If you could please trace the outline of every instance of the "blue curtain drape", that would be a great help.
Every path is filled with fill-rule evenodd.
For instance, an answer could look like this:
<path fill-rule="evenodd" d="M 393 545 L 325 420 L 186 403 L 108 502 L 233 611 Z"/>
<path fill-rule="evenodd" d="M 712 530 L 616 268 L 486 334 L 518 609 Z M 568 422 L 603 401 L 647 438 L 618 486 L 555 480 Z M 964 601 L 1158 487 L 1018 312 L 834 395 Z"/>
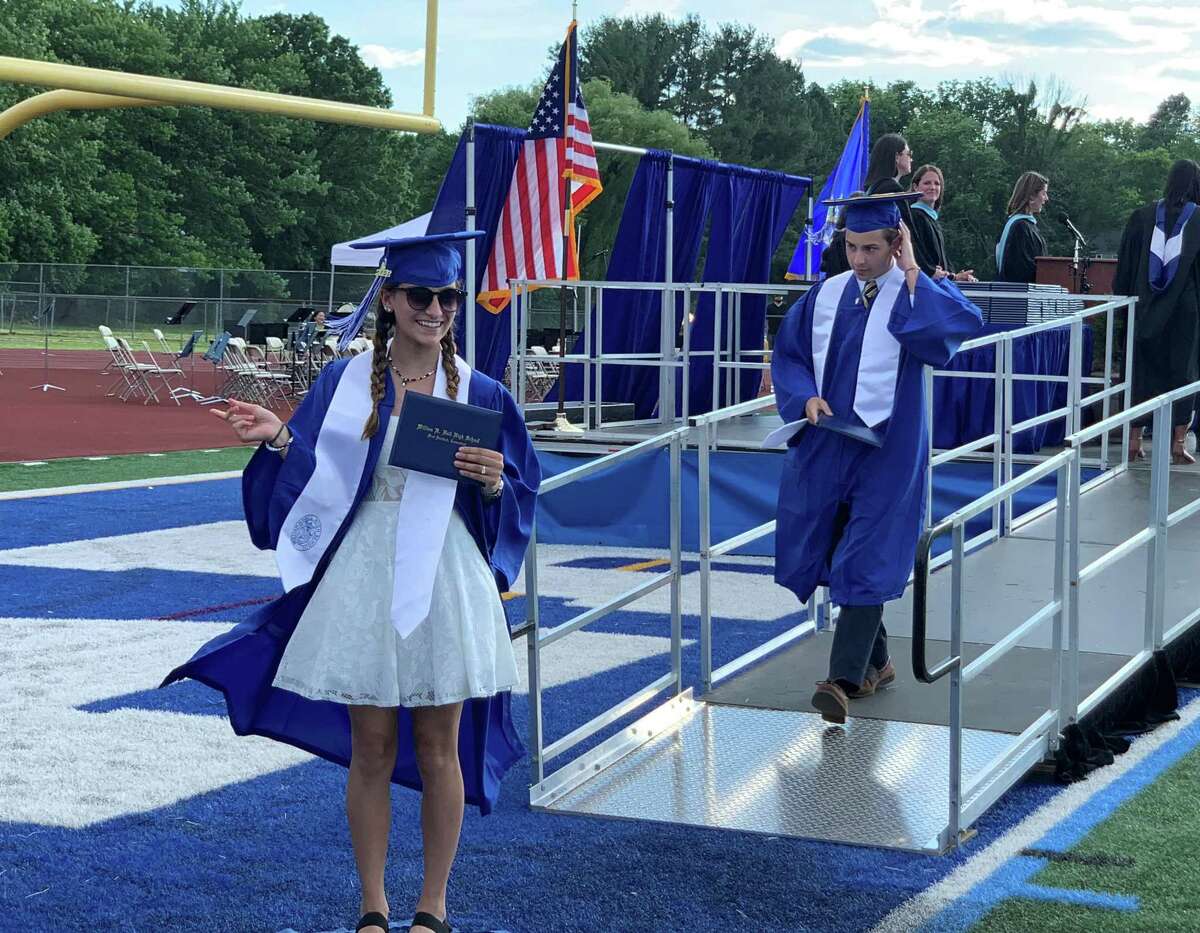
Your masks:
<path fill-rule="evenodd" d="M 491 251 L 499 218 L 525 134 L 524 130 L 478 123 L 475 128 L 475 184 L 476 228 L 485 231 L 485 236 L 477 242 L 475 291 L 477 295 Z M 466 229 L 466 170 L 467 136 L 465 131 L 460 137 L 455 153 L 435 201 L 428 232 L 432 234 Z M 502 378 L 510 352 L 510 307 L 496 315 L 477 304 L 470 310 L 476 321 L 476 369 L 496 379 Z M 456 323 L 456 335 L 461 353 L 464 349 L 466 316 L 462 314 Z"/>
<path fill-rule="evenodd" d="M 934 445 L 942 450 L 956 447 L 991 433 L 994 426 L 994 384 L 989 380 L 938 377 L 934 380 Z M 1014 369 L 1018 373 L 1066 376 L 1069 372 L 1070 329 L 1062 327 L 1019 338 L 1013 344 Z M 1019 422 L 1065 406 L 1067 395 L 1066 383 L 1016 381 L 1013 387 L 1013 423 Z M 1065 420 L 1056 420 L 1018 433 L 1014 438 L 1014 451 L 1018 453 L 1036 453 L 1044 447 L 1062 445 L 1066 431 Z M 996 347 L 988 346 L 958 353 L 945 368 L 954 371 L 994 372 Z M 1080 362 L 1084 372 L 1090 369 L 1094 336 L 1089 328 L 1084 328 Z M 1005 326 L 987 325 L 980 336 L 1011 329 Z"/>
<path fill-rule="evenodd" d="M 799 202 L 809 188 L 810 180 L 775 172 L 724 166 L 714 192 L 710 239 L 702 281 L 718 283 L 765 283 L 769 280 L 772 257 Z M 740 349 L 762 350 L 765 331 L 765 296 L 741 296 Z M 700 414 L 712 410 L 712 356 L 692 357 L 689 379 L 689 414 Z M 692 328 L 691 349 L 702 352 L 713 350 L 715 296 L 705 294 L 699 300 Z M 739 376 L 741 399 L 754 398 L 762 375 L 759 371 L 746 371 Z M 734 318 L 727 298 L 720 323 L 724 343 L 728 340 Z M 724 376 L 719 392 L 724 393 Z"/>
<path fill-rule="evenodd" d="M 606 276 L 607 281 L 663 282 L 665 265 L 667 177 L 671 160 L 667 152 L 651 151 L 641 158 L 624 206 Z M 672 194 L 674 199 L 672 281 L 693 281 L 718 163 L 675 157 Z M 658 352 L 660 348 L 661 297 L 657 293 L 606 289 L 604 300 L 603 352 Z M 636 419 L 652 417 L 658 402 L 658 371 L 650 367 L 611 365 L 603 369 L 602 396 L 605 401 L 633 401 Z M 583 367 L 573 366 L 567 369 L 565 393 L 567 399 L 582 399 Z M 676 307 L 675 333 L 682 315 L 681 300 Z M 572 353 L 583 353 L 583 336 L 577 340 Z M 546 397 L 550 400 L 557 398 L 557 386 Z M 595 334 L 595 311 L 591 322 Z"/>

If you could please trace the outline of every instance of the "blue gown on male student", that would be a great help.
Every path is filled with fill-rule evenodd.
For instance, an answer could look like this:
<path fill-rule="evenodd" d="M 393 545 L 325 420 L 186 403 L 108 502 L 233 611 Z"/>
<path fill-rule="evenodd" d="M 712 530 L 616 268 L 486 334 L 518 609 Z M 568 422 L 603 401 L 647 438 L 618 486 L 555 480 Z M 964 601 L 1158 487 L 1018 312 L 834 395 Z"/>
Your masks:
<path fill-rule="evenodd" d="M 835 416 L 860 426 L 866 423 L 854 410 L 856 402 L 879 413 L 883 420 L 870 425 L 884 440 L 879 448 L 828 430 L 806 426 L 794 436 L 785 457 L 777 510 L 775 579 L 805 602 L 819 585 L 828 585 L 832 600 L 839 605 L 877 605 L 901 596 L 911 572 L 925 511 L 928 446 L 922 365 L 945 366 L 961 342 L 982 328 L 981 313 L 949 281 L 936 282 L 920 272 L 913 299 L 896 266 L 879 280 L 881 291 L 868 316 L 860 299 L 861 286 L 852 272 L 841 273 L 813 287 L 788 312 L 778 334 L 772 358 L 772 377 L 781 416 L 786 423 L 805 418 L 805 403 L 816 395 L 826 400 Z M 862 387 L 859 377 L 868 318 L 886 314 L 886 335 L 879 326 L 871 341 L 873 358 L 863 368 Z M 889 276 L 894 290 L 898 275 L 900 288 L 889 308 L 882 306 Z M 814 318 L 825 350 L 823 359 L 814 361 Z M 880 380 L 880 359 L 894 382 L 894 397 L 888 398 L 889 380 Z M 891 339 L 890 356 L 879 349 Z M 829 296 L 841 293 L 834 310 Z M 818 300 L 823 291 L 832 289 L 824 303 Z M 820 387 L 815 374 L 824 368 Z"/>
<path fill-rule="evenodd" d="M 386 431 L 372 436 L 351 509 L 308 583 L 299 585 L 228 632 L 208 642 L 164 680 L 164 685 L 188 676 L 224 693 L 232 727 L 239 735 L 256 734 L 286 742 L 344 766 L 349 765 L 351 749 L 349 718 L 345 705 L 312 700 L 271 685 L 290 636 L 368 491 Z M 454 505 L 493 571 L 500 592 L 508 590 L 520 571 L 530 532 L 541 470 L 521 415 L 510 395 L 495 381 L 476 371 L 471 373 L 467 402 L 503 412 L 500 448 L 505 460 L 504 486 L 500 503 L 484 504 L 479 488 L 471 483 L 459 483 Z M 251 539 L 259 549 L 275 548 L 286 516 L 315 470 L 315 443 L 336 388 L 349 361 L 337 361 L 323 371 L 288 424 L 293 440 L 285 459 L 260 446 L 243 473 L 243 502 Z M 494 807 L 503 774 L 525 751 L 511 720 L 511 694 L 465 701 L 458 744 L 467 801 L 486 814 Z M 416 789 L 422 788 L 413 749 L 410 715 L 399 709 L 399 750 L 392 781 Z M 390 379 L 378 410 L 381 423 L 386 424 L 396 399 Z"/>

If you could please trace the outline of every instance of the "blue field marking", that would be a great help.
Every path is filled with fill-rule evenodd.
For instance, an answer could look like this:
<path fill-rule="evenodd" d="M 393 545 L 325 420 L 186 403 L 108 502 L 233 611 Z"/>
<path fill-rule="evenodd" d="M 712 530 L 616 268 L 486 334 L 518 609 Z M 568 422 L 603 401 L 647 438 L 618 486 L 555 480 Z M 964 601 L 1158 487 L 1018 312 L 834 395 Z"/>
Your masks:
<path fill-rule="evenodd" d="M 978 837 L 945 858 L 677 826 L 534 813 L 528 809 L 529 762 L 525 759 L 506 775 L 497 812 L 485 819 L 469 811 L 451 888 L 451 909 L 458 928 L 536 933 L 628 931 L 635 917 L 637 929 L 708 931 L 739 929 L 846 932 L 867 930 L 903 902 L 932 885 L 1060 791 L 1049 778 L 1032 778 L 1010 792 L 977 823 Z M 0 822 L 0 928 L 83 930 L 281 931 L 328 931 L 352 928 L 357 908 L 356 881 L 343 808 L 345 770 L 316 759 L 143 813 L 132 813 L 82 829 Z M 149 618 L 276 594 L 280 585 L 267 578 L 151 570 L 108 573 L 0 566 L 0 612 L 12 616 L 8 594 L 21 594 L 21 606 L 98 618 Z M 545 690 L 543 720 L 547 741 L 560 737 L 670 669 L 665 652 Z M 396 921 L 405 921 L 419 889 L 418 794 L 396 790 L 388 889 Z M 78 708 L 98 716 L 121 710 L 224 717 L 221 695 L 191 681 L 95 701 Z M 719 665 L 802 620 L 800 605 L 791 599 L 787 617 L 770 621 L 715 619 L 714 665 Z M 596 621 L 587 631 L 617 635 L 670 636 L 668 614 L 625 610 Z M 543 626 L 557 625 L 587 608 L 560 597 L 543 597 L 539 604 Z M 698 682 L 699 648 L 693 643 L 683 653 L 684 686 Z M 77 527 L 75 538 L 113 533 L 102 511 L 91 511 L 93 525 Z M 529 718 L 528 697 L 513 697 L 515 725 L 524 736 Z M 175 757 L 168 742 L 143 751 L 169 769 Z M 77 603 L 71 613 L 36 591 L 55 590 Z M 698 639 L 699 618 L 683 616 L 684 639 Z M 525 598 L 504 604 L 514 622 L 524 618 Z M 212 618 L 233 621 L 254 609 L 213 612 Z M 106 608 L 92 613 L 89 603 L 101 600 Z M 184 659 L 166 659 L 163 672 Z M 656 699 L 628 718 L 654 708 Z"/>
<path fill-rule="evenodd" d="M 131 488 L 0 501 L 0 550 L 26 547 L 172 528 L 212 522 L 243 519 L 240 479 L 229 479 L 155 486 Z"/>
<path fill-rule="evenodd" d="M 729 929 L 861 931 L 931 884 L 1045 801 L 1056 786 L 1034 781 L 1009 794 L 979 825 L 980 834 L 966 852 L 943 858 L 694 828 L 529 812 L 527 805 L 528 761 L 522 761 L 506 775 L 497 812 L 485 819 L 470 811 L 452 885 L 452 910 L 477 929 L 500 928 L 518 933 L 627 931 L 634 915 L 640 928 L 670 930 L 718 931 Z M 13 929 L 39 929 L 51 915 L 58 930 L 149 929 L 157 925 L 187 931 L 330 930 L 352 925 L 356 902 L 353 862 L 341 804 L 346 773 L 337 766 L 315 760 L 142 814 L 133 814 L 80 830 L 0 823 L 0 908 Z M 548 739 L 559 736 L 661 672 L 667 659 L 660 655 L 551 689 L 545 694 L 544 719 Z M 393 854 L 387 873 L 395 915 L 403 919 L 418 891 L 420 866 L 416 848 L 419 797 L 399 789 L 394 794 Z M 514 720 L 523 734 L 528 716 L 527 698 L 514 696 Z M 169 761 L 169 747 L 156 752 Z"/>
<path fill-rule="evenodd" d="M 162 618 L 186 613 L 189 621 L 240 621 L 259 607 L 254 602 L 275 597 L 283 593 L 279 580 L 265 577 L 201 573 L 142 568 L 119 571 L 66 570 L 56 568 L 0 564 L 0 610 L 7 617 L 41 618 L 140 619 Z"/>
<path fill-rule="evenodd" d="M 939 933 L 968 930 L 1002 902 L 1015 898 L 1049 900 L 1126 911 L 1139 909 L 1137 898 L 1098 892 L 1050 888 L 1029 882 L 1047 863 L 1045 859 L 1019 855 L 1014 857 L 928 922 L 922 929 Z M 1200 743 L 1200 719 L 1187 727 L 1120 778 L 1099 791 L 1045 834 L 1032 848 L 1062 853 L 1069 851 L 1124 804 L 1153 783 Z"/>

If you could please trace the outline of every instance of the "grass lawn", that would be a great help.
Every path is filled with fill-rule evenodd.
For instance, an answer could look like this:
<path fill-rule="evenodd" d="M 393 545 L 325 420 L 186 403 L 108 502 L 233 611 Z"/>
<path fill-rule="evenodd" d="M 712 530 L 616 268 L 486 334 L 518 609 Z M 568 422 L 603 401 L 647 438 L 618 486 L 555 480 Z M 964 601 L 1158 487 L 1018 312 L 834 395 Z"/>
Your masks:
<path fill-rule="evenodd" d="M 244 468 L 254 450 L 255 446 L 238 446 L 213 450 L 199 450 L 116 456 L 95 459 L 83 458 L 70 458 L 47 461 L 30 465 L 20 462 L 0 463 L 0 491 L 13 491 L 128 480 L 151 479 L 160 477 L 240 470 Z"/>
<path fill-rule="evenodd" d="M 1200 931 L 1200 865 L 1195 856 L 1196 841 L 1200 838 L 1200 810 L 1197 795 L 1200 784 L 1200 749 L 1193 750 L 1153 784 L 1128 801 L 1089 834 L 1068 855 L 1069 860 L 1055 861 L 1029 880 L 1034 884 L 1057 889 L 1083 890 L 1138 898 L 1139 910 L 1129 911 L 1014 898 L 1002 903 L 973 928 L 973 933 L 1010 933 L 1014 931 L 1086 931 L 1090 933 L 1127 933 L 1132 930 L 1162 933 Z"/>
<path fill-rule="evenodd" d="M 66 349 L 105 350 L 97 328 L 93 326 L 66 326 L 56 325 L 54 333 L 50 336 L 49 345 L 52 349 Z M 151 330 L 155 325 L 164 331 L 169 345 L 174 349 L 191 334 L 193 328 L 165 327 L 149 322 L 145 328 L 139 326 L 131 337 L 129 331 L 113 328 L 114 335 L 126 339 L 135 351 L 141 351 L 141 341 L 145 340 L 156 354 L 161 349 Z M 19 324 L 12 333 L 0 330 L 0 349 L 26 349 L 43 347 L 44 336 L 40 330 Z M 207 341 L 201 338 L 201 347 L 207 347 Z"/>

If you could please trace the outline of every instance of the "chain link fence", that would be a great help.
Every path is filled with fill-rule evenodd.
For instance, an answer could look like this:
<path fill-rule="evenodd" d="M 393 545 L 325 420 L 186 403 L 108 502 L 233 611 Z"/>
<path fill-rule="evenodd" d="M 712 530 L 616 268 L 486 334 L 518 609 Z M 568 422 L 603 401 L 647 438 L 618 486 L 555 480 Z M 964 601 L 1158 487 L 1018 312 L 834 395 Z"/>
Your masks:
<path fill-rule="evenodd" d="M 102 324 L 133 341 L 151 338 L 153 327 L 180 341 L 195 330 L 202 330 L 206 338 L 216 337 L 250 310 L 255 310 L 254 323 L 280 323 L 300 307 L 335 308 L 346 302 L 357 303 L 371 283 L 371 272 L 251 270 L 33 263 L 0 263 L 0 339 L 49 336 L 58 340 L 74 336 L 84 339 L 97 335 L 97 327 Z M 179 326 L 165 324 L 187 302 L 195 305 Z"/>

